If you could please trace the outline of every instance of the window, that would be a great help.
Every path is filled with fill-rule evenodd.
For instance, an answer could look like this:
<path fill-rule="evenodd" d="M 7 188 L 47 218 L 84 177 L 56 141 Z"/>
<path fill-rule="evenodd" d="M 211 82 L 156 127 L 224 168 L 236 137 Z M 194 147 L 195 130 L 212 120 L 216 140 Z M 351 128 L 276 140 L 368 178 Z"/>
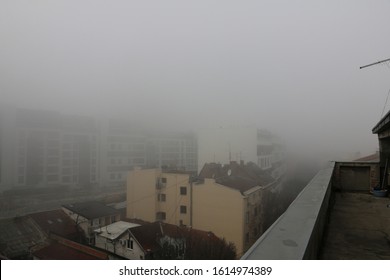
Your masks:
<path fill-rule="evenodd" d="M 127 240 L 127 248 L 131 250 L 135 249 L 134 248 L 134 242 L 132 238 L 131 238 Z"/>
<path fill-rule="evenodd" d="M 187 213 L 187 209 L 186 206 L 180 206 L 180 213 L 182 214 L 186 214 Z"/>
<path fill-rule="evenodd" d="M 180 189 L 180 195 L 187 195 L 187 188 L 185 186 L 181 186 Z"/>
<path fill-rule="evenodd" d="M 158 194 L 158 201 L 160 201 L 165 202 L 166 200 L 166 194 Z"/>
<path fill-rule="evenodd" d="M 161 178 L 161 182 L 164 184 L 168 183 L 167 182 L 167 178 Z"/>
<path fill-rule="evenodd" d="M 157 212 L 156 215 L 156 220 L 158 221 L 162 221 L 166 219 L 166 213 L 164 212 Z"/>

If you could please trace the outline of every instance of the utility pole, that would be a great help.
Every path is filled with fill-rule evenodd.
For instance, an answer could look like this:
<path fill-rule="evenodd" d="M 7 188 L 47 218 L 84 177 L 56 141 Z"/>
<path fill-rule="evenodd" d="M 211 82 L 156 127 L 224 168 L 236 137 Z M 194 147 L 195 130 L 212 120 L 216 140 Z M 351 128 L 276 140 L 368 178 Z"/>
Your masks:
<path fill-rule="evenodd" d="M 360 67 L 360 69 L 361 69 L 372 66 L 374 65 L 383 63 L 388 62 L 390 61 L 390 57 L 389 59 L 387 59 L 376 62 L 366 65 Z"/>

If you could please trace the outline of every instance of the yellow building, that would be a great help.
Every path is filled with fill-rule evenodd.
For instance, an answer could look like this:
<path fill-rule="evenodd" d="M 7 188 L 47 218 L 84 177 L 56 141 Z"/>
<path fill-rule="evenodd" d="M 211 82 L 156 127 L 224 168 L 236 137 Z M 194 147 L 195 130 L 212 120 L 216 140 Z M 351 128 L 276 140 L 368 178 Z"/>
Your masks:
<path fill-rule="evenodd" d="M 235 244 L 239 257 L 259 238 L 263 231 L 263 190 L 274 184 L 273 178 L 261 171 L 255 164 L 238 164 L 233 162 L 229 165 L 211 164 L 206 164 L 202 170 L 197 180 L 192 182 L 189 174 L 163 172 L 158 169 L 134 170 L 129 173 L 127 189 L 127 217 L 140 219 L 152 222 L 158 220 L 177 225 L 187 225 L 199 230 L 210 231 L 227 241 Z"/>
<path fill-rule="evenodd" d="M 129 172 L 127 182 L 127 217 L 139 219 L 152 222 L 157 221 L 163 221 L 166 223 L 178 225 L 191 225 L 191 219 L 190 210 L 191 192 L 190 175 L 185 173 L 174 173 L 164 172 L 160 169 L 136 169 Z"/>

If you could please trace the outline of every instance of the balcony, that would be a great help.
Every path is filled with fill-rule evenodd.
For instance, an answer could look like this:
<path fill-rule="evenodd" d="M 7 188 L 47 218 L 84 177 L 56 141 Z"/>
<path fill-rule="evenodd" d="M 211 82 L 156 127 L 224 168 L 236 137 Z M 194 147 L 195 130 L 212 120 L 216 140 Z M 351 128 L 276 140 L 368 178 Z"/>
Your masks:
<path fill-rule="evenodd" d="M 285 212 L 255 243 L 240 259 L 298 260 L 303 259 L 359 259 L 363 260 L 374 259 L 390 259 L 390 201 L 388 197 L 374 197 L 369 190 L 380 182 L 380 168 L 378 162 L 334 162 L 317 174 L 302 191 Z"/>

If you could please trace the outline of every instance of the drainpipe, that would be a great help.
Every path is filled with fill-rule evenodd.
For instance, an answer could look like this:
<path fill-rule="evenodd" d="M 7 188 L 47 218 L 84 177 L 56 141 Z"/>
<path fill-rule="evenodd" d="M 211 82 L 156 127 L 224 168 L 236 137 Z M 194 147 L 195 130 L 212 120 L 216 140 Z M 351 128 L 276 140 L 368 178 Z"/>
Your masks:
<path fill-rule="evenodd" d="M 193 181 L 190 177 L 190 225 L 192 229 L 193 223 Z"/>

